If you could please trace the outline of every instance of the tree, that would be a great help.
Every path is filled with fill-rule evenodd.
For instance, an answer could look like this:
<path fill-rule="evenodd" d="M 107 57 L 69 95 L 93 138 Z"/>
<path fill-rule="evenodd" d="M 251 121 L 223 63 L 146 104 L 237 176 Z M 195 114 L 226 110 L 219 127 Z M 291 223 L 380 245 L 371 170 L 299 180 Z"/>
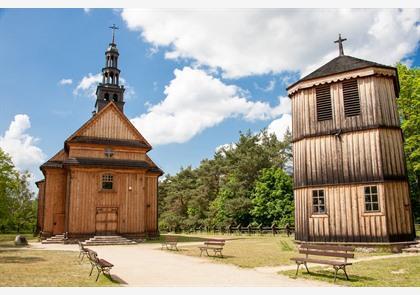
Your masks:
<path fill-rule="evenodd" d="M 15 169 L 10 157 L 5 152 L 0 149 L 0 232 L 12 232 L 29 231 L 33 230 L 36 222 L 36 212 L 37 208 L 36 203 L 30 190 L 28 180 L 29 176 L 28 172 L 20 173 Z"/>
<path fill-rule="evenodd" d="M 401 125 L 405 139 L 404 148 L 407 165 L 407 169 L 410 185 L 410 189 L 412 198 L 413 212 L 418 222 L 420 222 L 420 68 L 410 68 L 402 64 L 397 65 L 400 84 L 400 94 L 397 101 L 401 120 Z"/>
<path fill-rule="evenodd" d="M 270 167 L 272 168 L 263 169 L 256 182 L 251 198 L 252 207 L 251 214 L 255 221 L 259 224 L 270 225 L 274 222 L 276 222 L 278 226 L 285 226 L 287 223 L 294 224 L 294 210 L 293 187 L 293 182 L 291 177 L 281 169 L 276 167 Z"/>

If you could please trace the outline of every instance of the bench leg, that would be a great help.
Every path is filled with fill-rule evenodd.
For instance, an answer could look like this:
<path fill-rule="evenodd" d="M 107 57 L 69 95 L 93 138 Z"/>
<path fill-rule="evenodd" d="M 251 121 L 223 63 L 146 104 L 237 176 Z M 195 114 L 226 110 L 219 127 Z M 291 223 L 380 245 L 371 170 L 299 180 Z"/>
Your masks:
<path fill-rule="evenodd" d="M 307 268 L 307 264 L 305 261 L 304 265 L 306 269 L 308 274 L 310 273 L 308 267 Z"/>
<path fill-rule="evenodd" d="M 345 266 L 342 268 L 345 274 L 347 280 L 349 280 L 349 278 L 346 271 L 346 267 Z"/>
<path fill-rule="evenodd" d="M 98 270 L 97 268 L 98 272 L 96 280 L 97 282 L 99 277 L 101 271 L 102 271 L 99 267 Z"/>
<path fill-rule="evenodd" d="M 335 272 L 334 279 L 334 283 L 335 283 L 337 278 L 337 274 L 339 269 L 338 267 L 334 266 Z"/>
<path fill-rule="evenodd" d="M 296 269 L 295 277 L 297 277 L 300 265 L 300 263 L 296 262 L 297 266 L 297 271 Z"/>

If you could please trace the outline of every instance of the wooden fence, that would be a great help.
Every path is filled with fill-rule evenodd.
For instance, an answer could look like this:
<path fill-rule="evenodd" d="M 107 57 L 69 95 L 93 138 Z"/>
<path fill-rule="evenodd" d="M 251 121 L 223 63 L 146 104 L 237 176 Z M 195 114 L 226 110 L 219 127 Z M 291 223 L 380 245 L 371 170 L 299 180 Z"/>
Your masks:
<path fill-rule="evenodd" d="M 275 225 L 269 226 L 265 226 L 261 225 L 257 226 L 247 225 L 249 226 L 244 226 L 240 225 L 230 225 L 225 227 L 221 226 L 212 226 L 208 227 L 204 226 L 200 226 L 182 230 L 181 232 L 190 233 L 206 233 L 234 235 L 239 235 L 243 234 L 252 235 L 260 234 L 261 235 L 266 234 L 270 234 L 275 235 L 283 233 L 290 235 L 294 232 L 294 227 L 284 227 L 282 228 Z M 166 228 L 167 233 L 175 230 L 167 229 Z"/>

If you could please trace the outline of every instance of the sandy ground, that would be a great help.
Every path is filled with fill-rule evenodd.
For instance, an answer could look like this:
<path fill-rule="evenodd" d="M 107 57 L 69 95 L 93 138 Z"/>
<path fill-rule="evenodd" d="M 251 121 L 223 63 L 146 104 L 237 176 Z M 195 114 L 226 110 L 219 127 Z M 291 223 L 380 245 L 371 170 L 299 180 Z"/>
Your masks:
<path fill-rule="evenodd" d="M 210 262 L 205 258 L 191 257 L 174 253 L 166 250 L 160 250 L 160 244 L 137 244 L 139 245 L 121 246 L 98 246 L 88 247 L 97 252 L 100 257 L 109 261 L 115 265 L 111 272 L 114 278 L 123 282 L 126 286 L 143 287 L 260 287 L 287 287 L 298 286 L 302 287 L 325 286 L 332 286 L 324 282 L 312 281 L 301 279 L 292 279 L 288 277 L 276 274 L 276 269 L 261 271 L 257 269 L 250 269 L 240 268 L 233 265 L 214 263 Z M 30 248 L 34 249 L 57 250 L 71 250 L 78 251 L 78 245 L 61 245 L 33 243 Z"/>

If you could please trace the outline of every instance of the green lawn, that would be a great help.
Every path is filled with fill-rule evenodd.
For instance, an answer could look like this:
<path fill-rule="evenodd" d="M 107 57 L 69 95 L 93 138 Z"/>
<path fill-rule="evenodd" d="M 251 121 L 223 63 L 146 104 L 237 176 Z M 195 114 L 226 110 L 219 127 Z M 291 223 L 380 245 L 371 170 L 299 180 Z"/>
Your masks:
<path fill-rule="evenodd" d="M 223 251 L 224 258 L 214 257 L 207 257 L 214 262 L 226 263 L 249 268 L 264 266 L 272 266 L 288 264 L 290 263 L 290 258 L 296 255 L 296 247 L 291 238 L 284 236 L 238 236 L 229 235 L 225 236 L 218 236 L 218 238 L 222 238 L 227 240 Z M 181 250 L 176 253 L 192 256 L 200 256 L 200 251 L 197 245 L 193 246 L 184 246 L 178 248 Z M 206 237 L 206 236 L 202 236 L 203 241 Z M 216 238 L 213 236 L 207 236 L 207 237 Z"/>
<path fill-rule="evenodd" d="M 46 287 L 82 287 L 93 286 L 97 287 L 102 286 L 118 286 L 118 282 L 113 282 L 101 274 L 98 282 L 95 282 L 96 276 L 96 270 L 94 270 L 92 276 L 89 278 L 90 264 L 86 259 L 81 264 L 77 258 L 78 252 L 69 251 L 25 250 L 27 249 L 6 249 L 0 250 L 0 287 L 22 287 L 35 287 L 39 286 Z"/>
<path fill-rule="evenodd" d="M 420 255 L 415 255 L 408 257 L 392 258 L 388 258 L 372 261 L 367 261 L 356 263 L 348 267 L 347 270 L 350 280 L 346 280 L 343 273 L 340 270 L 336 285 L 362 287 L 420 287 Z M 311 274 L 307 274 L 305 270 L 300 269 L 298 278 L 318 280 L 334 283 L 334 271 L 332 267 L 312 267 L 308 264 Z M 295 278 L 295 270 L 289 271 L 278 272 L 282 274 Z"/>
<path fill-rule="evenodd" d="M 269 266 L 291 265 L 295 263 L 289 259 L 298 256 L 297 247 L 292 236 L 288 237 L 285 235 L 278 235 L 274 236 L 270 235 L 213 235 L 209 234 L 179 235 L 170 234 L 173 236 L 181 237 L 178 241 L 203 241 L 207 238 L 215 238 L 226 239 L 226 243 L 223 252 L 224 257 L 208 257 L 204 254 L 202 256 L 214 262 L 232 264 L 241 267 L 249 268 Z M 178 247 L 179 251 L 173 251 L 177 253 L 190 256 L 200 256 L 200 251 L 197 244 Z M 356 257 L 383 255 L 391 254 L 389 250 L 385 249 L 378 249 L 374 252 L 367 253 L 356 250 Z M 212 254 L 211 250 L 209 253 Z"/>

